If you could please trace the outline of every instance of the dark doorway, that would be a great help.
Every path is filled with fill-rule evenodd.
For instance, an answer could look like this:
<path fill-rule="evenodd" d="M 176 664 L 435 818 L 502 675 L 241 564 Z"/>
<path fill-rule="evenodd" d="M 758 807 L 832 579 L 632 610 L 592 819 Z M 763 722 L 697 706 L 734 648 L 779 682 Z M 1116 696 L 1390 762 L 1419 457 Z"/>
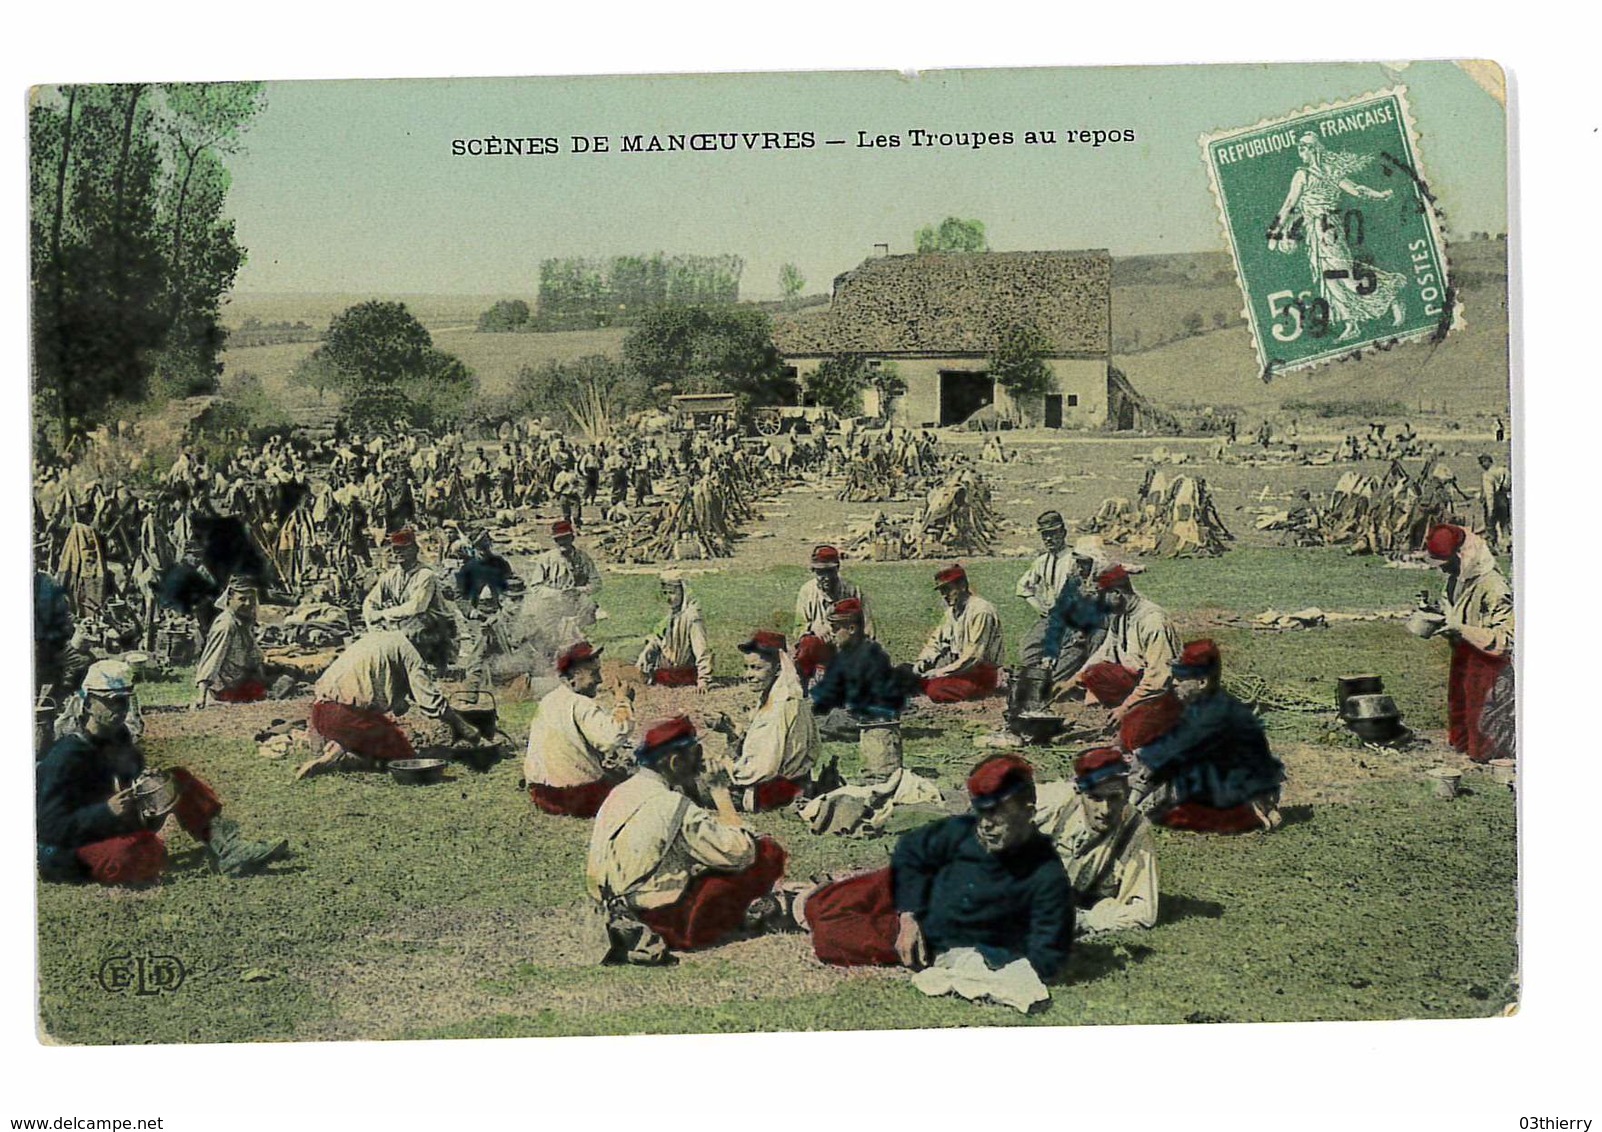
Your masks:
<path fill-rule="evenodd" d="M 976 412 L 991 405 L 994 399 L 994 382 L 985 371 L 940 371 L 940 418 L 939 423 L 942 427 L 962 423 Z"/>
<path fill-rule="evenodd" d="M 1063 394 L 1046 394 L 1044 404 L 1044 424 L 1046 428 L 1059 429 L 1063 426 Z"/>

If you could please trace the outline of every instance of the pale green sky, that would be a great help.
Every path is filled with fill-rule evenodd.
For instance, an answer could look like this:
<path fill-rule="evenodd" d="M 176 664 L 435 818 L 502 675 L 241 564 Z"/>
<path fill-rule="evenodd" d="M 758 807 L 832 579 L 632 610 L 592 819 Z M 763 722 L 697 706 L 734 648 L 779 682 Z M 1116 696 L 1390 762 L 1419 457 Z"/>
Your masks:
<path fill-rule="evenodd" d="M 893 252 L 910 251 L 914 230 L 947 215 L 981 218 L 995 250 L 1107 247 L 1116 255 L 1225 248 L 1198 145 L 1199 135 L 1404 82 L 1419 132 L 1422 165 L 1453 233 L 1506 229 L 1506 141 L 1503 109 L 1451 63 L 1415 63 L 1399 69 L 1372 64 L 941 71 L 912 79 L 889 73 L 271 83 L 267 109 L 247 135 L 247 153 L 234 158 L 230 209 L 250 258 L 238 277 L 238 291 L 536 293 L 538 262 L 551 256 L 665 252 L 743 255 L 745 296 L 772 296 L 781 263 L 795 261 L 815 292 L 887 241 Z M 815 131 L 814 149 L 730 154 L 616 152 L 620 133 L 743 131 Z M 824 146 L 825 139 L 914 129 L 1013 131 L 1021 144 L 978 150 Z M 452 157 L 450 139 L 490 135 L 557 136 L 564 152 L 548 157 Z M 1067 129 L 1135 129 L 1138 142 L 1095 148 L 1060 141 Z M 611 134 L 615 152 L 589 157 L 568 151 L 573 134 Z M 1021 145 L 1027 129 L 1057 129 L 1056 146 Z"/>

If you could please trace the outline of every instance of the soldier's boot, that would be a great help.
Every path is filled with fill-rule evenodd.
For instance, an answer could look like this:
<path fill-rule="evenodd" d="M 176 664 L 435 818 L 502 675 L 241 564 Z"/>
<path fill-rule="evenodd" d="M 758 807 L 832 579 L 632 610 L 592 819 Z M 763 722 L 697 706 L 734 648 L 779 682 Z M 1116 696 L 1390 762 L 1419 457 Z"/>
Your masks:
<path fill-rule="evenodd" d="M 243 876 L 257 871 L 272 861 L 287 856 L 288 846 L 287 839 L 272 843 L 246 840 L 240 835 L 238 823 L 218 817 L 212 823 L 206 846 L 209 861 L 214 872 L 230 876 Z"/>

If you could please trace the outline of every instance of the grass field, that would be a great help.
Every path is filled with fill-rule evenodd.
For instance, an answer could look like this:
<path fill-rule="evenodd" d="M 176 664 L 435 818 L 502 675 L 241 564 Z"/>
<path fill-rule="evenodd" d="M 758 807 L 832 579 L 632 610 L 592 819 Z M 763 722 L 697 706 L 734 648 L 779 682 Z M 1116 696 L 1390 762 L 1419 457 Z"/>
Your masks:
<path fill-rule="evenodd" d="M 922 997 L 896 971 L 838 971 L 815 962 L 803 936 L 772 936 L 717 948 L 664 970 L 594 969 L 575 958 L 588 823 L 537 815 L 517 787 L 520 759 L 428 789 L 406 789 L 374 774 L 292 781 L 293 760 L 265 761 L 247 736 L 270 718 L 305 711 L 305 702 L 216 709 L 198 716 L 173 707 L 191 694 L 183 678 L 145 688 L 152 762 L 186 765 L 213 782 L 248 832 L 289 836 L 296 856 L 271 875 L 233 882 L 210 875 L 178 834 L 175 866 L 162 886 L 137 892 L 46 885 L 39 888 L 41 1006 L 45 1028 L 55 1040 L 87 1043 L 506 1036 L 542 1034 L 1472 1016 L 1497 1013 L 1515 998 L 1515 807 L 1511 793 L 1472 769 L 1456 802 L 1432 799 L 1423 769 L 1456 758 L 1437 744 L 1395 753 L 1363 748 L 1327 726 L 1331 713 L 1271 712 L 1265 721 L 1290 770 L 1284 828 L 1269 837 L 1211 838 L 1158 830 L 1164 913 L 1156 930 L 1114 935 L 1082 946 L 1042 1016 Z M 1189 636 L 1205 631 L 1219 639 L 1229 666 L 1328 703 L 1335 676 L 1354 670 L 1380 672 L 1413 727 L 1436 739 L 1443 724 L 1444 646 L 1414 640 L 1394 622 L 1360 622 L 1295 633 L 1259 633 L 1222 623 L 1270 604 L 1375 610 L 1406 605 L 1420 576 L 1333 554 L 1247 548 L 1213 561 L 1154 564 L 1138 584 L 1175 613 Z M 720 675 L 735 670 L 734 643 L 752 626 L 787 625 L 802 569 L 777 567 L 692 580 L 707 611 Z M 906 762 L 953 794 L 978 757 L 972 737 L 995 724 L 994 704 L 982 711 L 926 711 L 907 726 Z M 925 563 L 855 567 L 894 655 L 913 651 L 938 612 Z M 815 837 L 782 812 L 753 819 L 789 849 L 791 876 L 885 863 L 891 842 Z M 652 578 L 612 574 L 601 597 L 612 616 L 595 627 L 610 656 L 625 658 L 658 613 Z M 147 998 L 103 993 L 95 974 L 109 955 L 175 954 L 189 971 L 179 993 Z M 971 570 L 979 590 L 994 596 L 1015 642 L 1024 610 L 1009 596 L 1018 562 L 979 562 Z M 692 694 L 651 691 L 643 712 L 698 706 Z M 536 704 L 505 702 L 502 725 L 521 738 Z M 1039 752 L 1043 776 L 1065 774 L 1072 749 Z M 854 747 L 828 745 L 848 772 L 856 766 Z"/>

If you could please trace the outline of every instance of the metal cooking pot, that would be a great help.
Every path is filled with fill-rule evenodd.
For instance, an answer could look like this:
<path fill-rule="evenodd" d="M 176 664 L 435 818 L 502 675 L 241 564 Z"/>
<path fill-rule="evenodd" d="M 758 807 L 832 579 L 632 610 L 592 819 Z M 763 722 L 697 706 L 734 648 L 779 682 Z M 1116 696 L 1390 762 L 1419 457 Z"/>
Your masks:
<path fill-rule="evenodd" d="M 1337 677 L 1337 708 L 1344 717 L 1346 713 L 1348 700 L 1355 696 L 1364 695 L 1377 695 L 1383 693 L 1383 680 L 1380 676 L 1372 674 L 1358 674 Z"/>

